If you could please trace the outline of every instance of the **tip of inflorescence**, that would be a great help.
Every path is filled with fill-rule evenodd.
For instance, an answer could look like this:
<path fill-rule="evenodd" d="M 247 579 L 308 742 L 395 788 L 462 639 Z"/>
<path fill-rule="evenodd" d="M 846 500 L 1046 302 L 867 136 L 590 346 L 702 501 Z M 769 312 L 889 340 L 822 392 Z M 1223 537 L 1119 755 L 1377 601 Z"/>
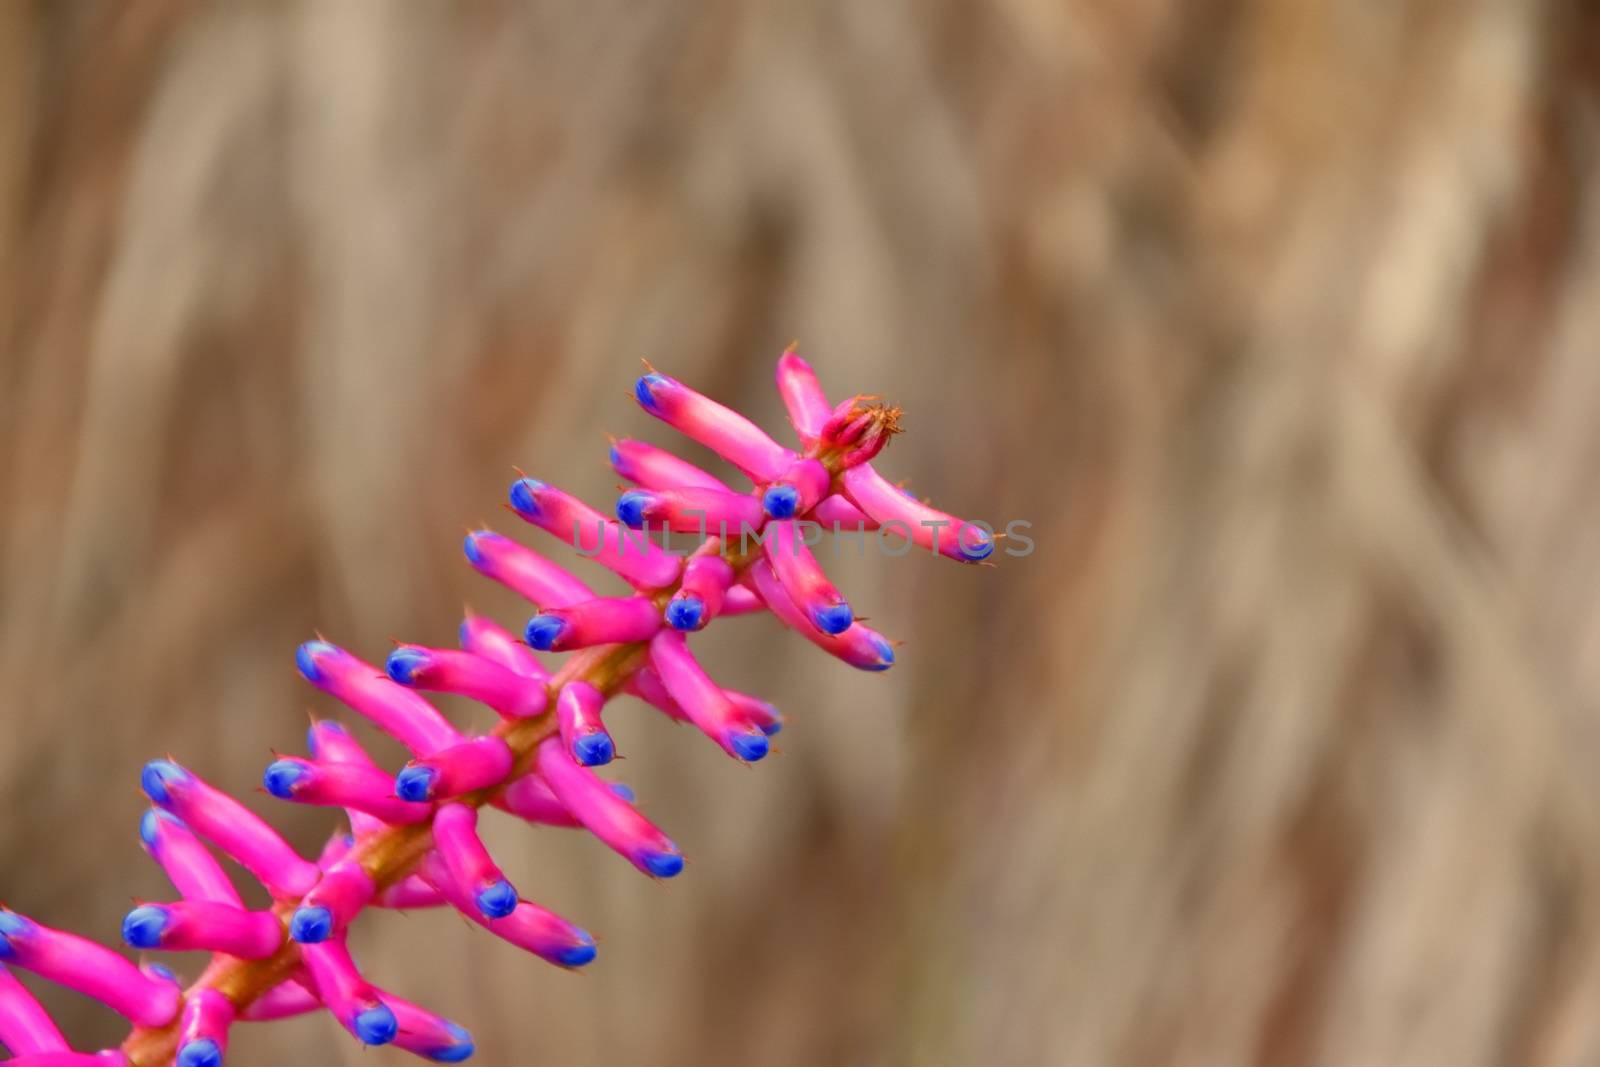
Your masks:
<path fill-rule="evenodd" d="M 221 1067 L 223 1060 L 222 1052 L 216 1041 L 210 1038 L 199 1038 L 185 1043 L 178 1053 L 175 1063 L 177 1067 Z"/>
<path fill-rule="evenodd" d="M 289 925 L 289 932 L 292 940 L 300 944 L 319 944 L 325 942 L 332 936 L 334 923 L 331 911 L 323 906 L 307 905 L 299 908 L 294 912 Z"/>
<path fill-rule="evenodd" d="M 415 802 L 425 802 L 430 799 L 438 771 L 426 766 L 408 766 L 400 771 L 396 779 L 396 795 L 405 800 Z"/>
<path fill-rule="evenodd" d="M 698 630 L 703 624 L 705 612 L 704 602 L 700 597 L 692 595 L 679 595 L 669 602 L 665 610 L 664 616 L 667 623 L 675 629 L 686 632 Z"/>
<path fill-rule="evenodd" d="M 398 1033 L 398 1022 L 392 1011 L 386 1005 L 380 1004 L 357 1014 L 353 1020 L 353 1028 L 360 1040 L 368 1045 L 379 1046 L 392 1042 Z"/>
<path fill-rule="evenodd" d="M 519 897 L 514 887 L 504 879 L 500 879 L 479 892 L 476 897 L 476 904 L 482 914 L 489 919 L 503 918 L 515 911 L 519 903 Z"/>
<path fill-rule="evenodd" d="M 121 934 L 125 942 L 132 947 L 142 949 L 154 949 L 160 947 L 162 935 L 169 922 L 169 916 L 165 909 L 154 905 L 140 905 L 129 912 L 123 920 Z"/>

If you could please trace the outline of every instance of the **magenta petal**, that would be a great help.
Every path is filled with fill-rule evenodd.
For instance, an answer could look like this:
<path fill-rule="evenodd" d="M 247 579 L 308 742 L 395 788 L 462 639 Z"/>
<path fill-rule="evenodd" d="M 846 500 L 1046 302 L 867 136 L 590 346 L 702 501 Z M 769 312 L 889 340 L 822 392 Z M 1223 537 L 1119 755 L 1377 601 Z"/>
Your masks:
<path fill-rule="evenodd" d="M 841 634 L 829 634 L 820 630 L 800 612 L 774 574 L 767 560 L 763 559 L 755 562 L 748 571 L 748 576 L 766 605 L 789 627 L 826 651 L 859 669 L 875 671 L 885 670 L 893 664 L 895 657 L 893 646 L 883 635 L 859 622 L 855 622 Z"/>
<path fill-rule="evenodd" d="M 752 762 L 763 757 L 767 751 L 766 736 L 741 713 L 737 707 L 705 673 L 688 649 L 683 634 L 665 629 L 651 641 L 651 661 L 667 692 L 698 728 L 736 758 Z"/>
<path fill-rule="evenodd" d="M 509 774 L 513 761 L 512 753 L 503 740 L 492 735 L 472 739 L 425 758 L 410 761 L 395 781 L 397 792 L 404 799 L 448 799 L 499 783 Z"/>
<path fill-rule="evenodd" d="M 979 562 L 993 553 L 994 544 L 993 535 L 982 527 L 924 504 L 885 479 L 870 466 L 864 464 L 843 472 L 841 480 L 844 491 L 857 506 L 885 529 L 908 539 L 918 546 L 960 562 Z"/>
<path fill-rule="evenodd" d="M 563 687 L 557 702 L 558 725 L 562 742 L 574 759 L 588 767 L 609 763 L 615 754 L 614 742 L 606 730 L 601 715 L 605 700 L 604 695 L 593 686 L 580 680 L 576 680 Z"/>
<path fill-rule="evenodd" d="M 424 857 L 420 871 L 423 878 L 433 884 L 461 914 L 508 942 L 559 966 L 578 966 L 594 957 L 594 940 L 588 933 L 552 912 L 530 901 L 522 900 L 511 914 L 499 919 L 488 920 L 478 910 L 470 894 L 454 883 L 436 850 Z"/>
<path fill-rule="evenodd" d="M 592 771 L 577 764 L 555 739 L 548 739 L 539 746 L 536 759 L 537 769 L 554 794 L 585 828 L 645 873 L 662 874 L 664 862 L 680 855 L 673 842 Z"/>
<path fill-rule="evenodd" d="M 184 1004 L 179 1029 L 179 1052 L 192 1044 L 209 1045 L 220 1055 L 226 1053 L 229 1030 L 236 1016 L 234 1005 L 227 997 L 215 989 L 201 988 L 188 996 Z"/>
<path fill-rule="evenodd" d="M 497 533 L 482 529 L 467 536 L 466 553 L 471 564 L 480 572 L 541 607 L 557 607 L 593 598 L 595 594 L 581 580 L 541 554 Z"/>
<path fill-rule="evenodd" d="M 517 895 L 477 835 L 477 811 L 466 804 L 451 803 L 440 808 L 433 825 L 435 847 L 453 883 L 469 896 L 476 911 L 486 919 L 502 918 L 516 907 Z"/>
<path fill-rule="evenodd" d="M 326 642 L 318 640 L 303 644 L 297 654 L 297 662 L 303 675 L 313 684 L 369 719 L 381 730 L 397 740 L 416 755 L 424 755 L 456 743 L 461 737 L 439 711 L 420 696 L 393 682 L 381 670 Z"/>
<path fill-rule="evenodd" d="M 251 1003 L 239 1017 L 245 1021 L 264 1022 L 294 1017 L 322 1009 L 322 1002 L 298 979 L 291 979 L 274 986 Z"/>
<path fill-rule="evenodd" d="M 242 907 L 242 901 L 228 876 L 203 844 L 180 819 L 158 808 L 151 808 L 140 823 L 140 835 L 146 849 L 156 860 L 180 894 L 189 900 L 208 900 Z"/>
<path fill-rule="evenodd" d="M 33 1053 L 66 1051 L 69 1047 L 48 1013 L 15 977 L 5 967 L 0 967 L 0 1044 L 17 1056 Z"/>
<path fill-rule="evenodd" d="M 138 1026 L 164 1026 L 177 1015 L 180 992 L 175 984 L 148 976 L 121 955 L 78 936 L 46 927 L 8 910 L 0 909 L 0 959 L 98 1000 Z"/>
<path fill-rule="evenodd" d="M 763 545 L 765 556 L 778 580 L 804 618 L 817 628 L 831 634 L 841 633 L 854 619 L 849 605 L 828 578 L 806 545 L 796 522 L 787 520 L 769 523 Z"/>
<path fill-rule="evenodd" d="M 645 410 L 716 453 L 746 473 L 754 482 L 765 482 L 777 479 L 795 458 L 794 453 L 780 445 L 745 417 L 665 375 L 652 371 L 638 380 L 635 391 L 638 401 Z"/>
<path fill-rule="evenodd" d="M 439 907 L 447 903 L 443 896 L 432 886 L 416 875 L 411 875 L 380 892 L 375 901 L 378 907 L 397 910 L 419 910 Z"/>
<path fill-rule="evenodd" d="M 662 622 L 660 608 L 643 596 L 599 598 L 563 608 L 547 610 L 531 620 L 526 631 L 529 643 L 541 651 L 563 651 L 605 644 L 645 641 L 660 628 Z"/>
<path fill-rule="evenodd" d="M 386 1044 L 393 1040 L 397 1027 L 392 1013 L 383 1002 L 378 993 L 359 973 L 343 941 L 331 940 L 322 943 L 302 945 L 301 954 L 313 987 L 321 1001 L 341 1024 L 364 1044 L 373 1045 Z"/>
<path fill-rule="evenodd" d="M 429 1060 L 454 1063 L 468 1058 L 474 1050 L 471 1035 L 461 1026 L 387 992 L 383 999 L 396 1016 L 398 1027 L 395 1046 Z"/>
<path fill-rule="evenodd" d="M 388 658 L 388 672 L 394 680 L 410 688 L 457 694 L 482 703 L 506 718 L 527 718 L 543 713 L 548 701 L 548 694 L 543 681 L 520 674 L 488 658 L 464 651 L 403 645 Z"/>
<path fill-rule="evenodd" d="M 622 478 L 648 489 L 697 488 L 732 492 L 731 488 L 713 475 L 667 451 L 640 441 L 624 439 L 613 442 L 611 453 L 612 466 Z"/>
<path fill-rule="evenodd" d="M 588 556 L 639 588 L 654 589 L 668 586 L 676 582 L 682 561 L 643 535 L 606 518 L 569 494 L 531 478 L 523 478 L 512 484 L 510 495 L 511 506 L 520 517 L 572 545 L 581 555 Z"/>
<path fill-rule="evenodd" d="M 832 413 L 832 409 L 811 365 L 790 348 L 779 359 L 776 372 L 777 387 L 791 423 L 800 439 L 808 445 L 814 442 Z"/>
<path fill-rule="evenodd" d="M 540 681 L 548 680 L 548 672 L 540 662 L 519 639 L 490 619 L 469 614 L 460 626 L 460 636 L 463 649 L 483 657 L 523 677 Z M 590 594 L 575 602 L 594 598 Z"/>
<path fill-rule="evenodd" d="M 575 828 L 582 825 L 565 805 L 558 798 L 538 773 L 527 773 L 514 780 L 496 802 L 496 806 L 522 819 L 536 824 L 570 828 Z"/>
<path fill-rule="evenodd" d="M 385 823 L 396 825 L 407 825 L 424 821 L 432 814 L 429 804 L 409 802 L 396 797 L 392 777 L 377 767 L 356 763 L 324 763 L 284 756 L 269 766 L 264 777 L 266 787 L 274 796 L 297 803 L 344 808 L 365 813 Z"/>

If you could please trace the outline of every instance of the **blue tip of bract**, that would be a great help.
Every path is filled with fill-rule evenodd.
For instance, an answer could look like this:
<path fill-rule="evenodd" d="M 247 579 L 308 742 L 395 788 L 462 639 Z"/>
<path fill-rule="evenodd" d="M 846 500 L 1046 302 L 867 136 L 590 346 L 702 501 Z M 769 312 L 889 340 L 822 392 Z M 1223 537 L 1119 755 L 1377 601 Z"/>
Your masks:
<path fill-rule="evenodd" d="M 799 493 L 794 487 L 786 484 L 778 484 L 768 488 L 763 495 L 763 508 L 770 517 L 781 520 L 791 518 L 796 514 L 799 502 Z"/>
<path fill-rule="evenodd" d="M 524 514 L 535 515 L 539 510 L 536 497 L 537 492 L 543 488 L 543 484 L 531 478 L 521 478 L 512 484 L 509 495 L 510 502 L 515 510 Z"/>
<path fill-rule="evenodd" d="M 435 1062 L 458 1063 L 468 1059 L 475 1053 L 475 1044 L 469 1032 L 456 1023 L 445 1023 L 446 1027 L 451 1035 L 453 1044 L 426 1052 L 427 1057 Z"/>
<path fill-rule="evenodd" d="M 291 939 L 300 944 L 319 944 L 328 940 L 333 934 L 333 916 L 328 908 L 320 906 L 302 906 L 296 910 L 291 919 L 289 929 Z"/>
<path fill-rule="evenodd" d="M 616 507 L 617 517 L 623 524 L 631 528 L 640 528 L 645 523 L 645 510 L 651 500 L 651 496 L 646 492 L 639 490 L 629 490 L 619 497 Z"/>
<path fill-rule="evenodd" d="M 605 765 L 612 761 L 615 754 L 613 740 L 605 733 L 594 733 L 577 737 L 573 743 L 573 757 L 582 765 L 591 767 Z"/>
<path fill-rule="evenodd" d="M 175 983 L 179 982 L 177 976 L 171 969 L 160 963 L 149 962 L 142 965 L 145 971 L 163 980 Z"/>
<path fill-rule="evenodd" d="M 610 783 L 609 788 L 615 795 L 630 803 L 634 803 L 637 799 L 635 791 L 630 787 L 621 783 Z"/>
<path fill-rule="evenodd" d="M 781 732 L 783 725 L 782 720 L 780 716 L 775 715 L 771 719 L 760 724 L 760 728 L 765 735 L 769 738 Z"/>
<path fill-rule="evenodd" d="M 508 881 L 502 879 L 479 892 L 476 898 L 477 907 L 489 919 L 499 919 L 511 914 L 517 908 L 519 901 L 517 892 Z"/>
<path fill-rule="evenodd" d="M 7 958 L 15 954 L 12 939 L 24 936 L 30 931 L 30 924 L 27 920 L 12 912 L 0 910 L 0 959 Z"/>
<path fill-rule="evenodd" d="M 321 720 L 311 724 L 308 728 L 306 738 L 308 750 L 313 758 L 320 758 L 318 739 L 320 732 L 332 733 L 340 735 L 347 735 L 347 731 L 337 722 L 330 720 Z"/>
<path fill-rule="evenodd" d="M 684 867 L 684 860 L 680 854 L 665 852 L 648 852 L 643 857 L 643 861 L 646 867 L 653 876 L 660 878 L 670 878 L 680 874 Z"/>
<path fill-rule="evenodd" d="M 525 638 L 528 644 L 536 650 L 549 651 L 565 629 L 566 625 L 565 621 L 557 616 L 542 614 L 532 618 L 527 625 L 525 631 Z"/>
<path fill-rule="evenodd" d="M 564 950 L 559 954 L 558 961 L 561 965 L 569 967 L 576 967 L 585 965 L 593 961 L 597 955 L 597 950 L 592 936 L 585 932 L 579 930 L 578 935 L 579 939 L 578 943 Z"/>
<path fill-rule="evenodd" d="M 665 387 L 671 383 L 665 376 L 653 372 L 640 377 L 636 384 L 635 391 L 636 399 L 646 410 L 653 413 L 659 411 L 659 405 L 655 393 L 656 389 Z"/>
<path fill-rule="evenodd" d="M 733 735 L 730 739 L 730 746 L 738 757 L 747 762 L 756 762 L 764 758 L 769 753 L 769 743 L 765 734 L 759 732 L 754 734 L 742 733 Z"/>
<path fill-rule="evenodd" d="M 621 454 L 617 445 L 613 443 L 609 449 L 609 461 L 613 467 L 621 468 L 622 460 Z"/>
<path fill-rule="evenodd" d="M 386 670 L 390 678 L 401 685 L 410 686 L 414 684 L 416 673 L 428 666 L 429 658 L 425 652 L 416 648 L 402 647 L 394 650 L 386 660 Z"/>
<path fill-rule="evenodd" d="M 146 764 L 141 773 L 141 785 L 148 796 L 159 805 L 170 802 L 170 787 L 187 779 L 187 772 L 172 762 L 165 760 L 155 760 Z"/>
<path fill-rule="evenodd" d="M 122 923 L 122 936 L 125 942 L 134 948 L 151 949 L 159 947 L 161 943 L 161 936 L 168 924 L 169 917 L 166 911 L 158 906 L 142 905 L 129 912 Z"/>
<path fill-rule="evenodd" d="M 895 663 L 895 654 L 893 646 L 883 637 L 874 638 L 874 646 L 880 657 L 880 662 L 868 669 L 879 671 L 888 669 Z"/>
<path fill-rule="evenodd" d="M 704 616 L 704 602 L 699 598 L 692 595 L 678 597 L 670 601 L 665 611 L 665 618 L 669 625 L 680 631 L 694 631 L 701 627 Z"/>
<path fill-rule="evenodd" d="M 975 562 L 984 560 L 992 554 L 995 546 L 993 538 L 985 531 L 979 528 L 969 527 L 958 531 L 957 547 L 966 560 Z"/>
<path fill-rule="evenodd" d="M 318 656 L 336 651 L 334 647 L 327 642 L 316 640 L 302 643 L 296 650 L 296 664 L 303 676 L 314 683 L 319 683 L 323 680 L 321 671 L 316 661 Z"/>
<path fill-rule="evenodd" d="M 359 1039 L 368 1045 L 384 1045 L 393 1041 L 398 1031 L 397 1021 L 393 1013 L 387 1006 L 380 1004 L 356 1014 L 352 1022 L 354 1030 Z"/>
<path fill-rule="evenodd" d="M 849 628 L 853 621 L 853 613 L 848 603 L 842 603 L 815 609 L 812 614 L 815 624 L 825 633 L 837 635 Z"/>
<path fill-rule="evenodd" d="M 212 1038 L 199 1038 L 185 1044 L 180 1050 L 176 1059 L 176 1067 L 221 1067 L 223 1060 L 221 1050 Z"/>
<path fill-rule="evenodd" d="M 263 775 L 263 786 L 272 795 L 281 799 L 291 799 L 294 794 L 294 787 L 304 776 L 306 772 L 303 766 L 289 760 L 278 760 L 268 766 Z"/>
<path fill-rule="evenodd" d="M 414 802 L 424 802 L 430 799 L 433 786 L 438 774 L 433 768 L 424 766 L 408 766 L 399 773 L 396 780 L 396 794 L 402 799 Z"/>
<path fill-rule="evenodd" d="M 469 561 L 476 566 L 481 566 L 484 562 L 484 557 L 480 542 L 481 539 L 494 536 L 490 531 L 474 531 L 467 534 L 464 540 L 464 552 Z"/>
<path fill-rule="evenodd" d="M 140 837 L 146 846 L 154 846 L 158 837 L 160 824 L 164 820 L 181 825 L 180 821 L 166 812 L 155 810 L 149 810 L 141 817 L 139 831 Z"/>

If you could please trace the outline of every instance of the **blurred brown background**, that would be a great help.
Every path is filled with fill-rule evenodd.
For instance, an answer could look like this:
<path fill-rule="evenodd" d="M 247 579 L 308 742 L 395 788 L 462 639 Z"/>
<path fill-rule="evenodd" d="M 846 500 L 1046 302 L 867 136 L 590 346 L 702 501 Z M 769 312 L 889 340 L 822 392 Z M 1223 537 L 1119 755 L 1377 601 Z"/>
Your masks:
<path fill-rule="evenodd" d="M 953 511 L 1033 522 L 1037 552 L 990 569 L 851 556 L 831 566 L 859 609 L 908 643 L 889 675 L 858 675 L 761 619 L 730 622 L 701 644 L 727 681 L 773 697 L 791 714 L 781 756 L 748 773 L 636 705 L 615 713 L 628 780 L 694 861 L 684 879 L 656 886 L 578 835 L 499 828 L 495 840 L 518 887 L 605 936 L 601 962 L 579 977 L 539 965 L 442 915 L 375 918 L 356 945 L 377 980 L 469 1023 L 485 1064 L 1574 1065 L 1600 1063 L 1600 493 L 1600 97 L 1600 18 L 1593 4 L 1502 0 L 902 0 L 513 3 L 0 1 L 0 798 L 0 898 L 44 920 L 112 940 L 129 897 L 167 892 L 136 846 L 137 766 L 167 750 L 236 790 L 254 787 L 271 746 L 298 752 L 306 708 L 333 709 L 295 676 L 291 650 L 314 629 L 375 658 L 393 637 L 448 643 L 463 600 L 516 625 L 527 611 L 469 576 L 458 538 L 480 518 L 531 540 L 498 509 L 513 463 L 605 503 L 604 431 L 670 440 L 626 395 L 641 357 L 780 428 L 771 361 L 796 336 L 833 393 L 881 392 L 908 408 L 907 429 L 878 465 Z M 400 1062 L 315 1019 L 239 1031 L 230 1064 Z M 106 1014 L 59 995 L 63 1019 L 86 1045 L 119 1036 Z M 277 806 L 299 842 L 314 845 L 330 820 Z"/>

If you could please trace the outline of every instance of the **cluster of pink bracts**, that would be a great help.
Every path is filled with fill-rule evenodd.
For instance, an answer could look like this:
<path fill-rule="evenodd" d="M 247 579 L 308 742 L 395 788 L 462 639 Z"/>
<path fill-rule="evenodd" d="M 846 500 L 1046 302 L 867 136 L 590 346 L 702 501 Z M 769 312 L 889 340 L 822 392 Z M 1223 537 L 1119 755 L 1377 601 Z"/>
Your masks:
<path fill-rule="evenodd" d="M 601 715 L 608 695 L 582 678 L 554 679 L 534 653 L 634 644 L 648 650 L 621 689 L 700 730 L 737 760 L 760 761 L 782 720 L 770 703 L 717 685 L 691 655 L 685 637 L 718 616 L 764 611 L 858 669 L 885 670 L 894 660 L 892 643 L 860 622 L 809 551 L 798 521 L 870 529 L 893 522 L 919 545 L 961 561 L 981 561 L 994 549 L 990 534 L 920 503 L 877 474 L 868 462 L 896 430 L 894 411 L 856 398 L 831 408 L 806 363 L 790 350 L 778 363 L 777 383 L 804 451 L 786 449 L 742 416 L 652 370 L 638 380 L 635 394 L 645 410 L 734 464 L 756 485 L 747 493 L 668 453 L 639 441 L 617 441 L 610 456 L 618 475 L 638 486 L 621 495 L 614 522 L 561 491 L 526 477 L 510 486 L 510 508 L 528 522 L 575 544 L 634 588 L 628 597 L 597 597 L 582 581 L 528 548 L 484 529 L 466 537 L 466 555 L 476 569 L 539 605 L 522 642 L 488 619 L 469 615 L 460 628 L 461 650 L 402 645 L 381 670 L 320 639 L 301 646 L 296 658 L 303 676 L 405 746 L 414 756 L 396 776 L 384 771 L 338 723 L 319 720 L 308 731 L 309 758 L 279 758 L 266 769 L 263 785 L 277 798 L 345 809 L 350 831 L 334 835 L 317 861 L 306 859 L 239 802 L 168 759 L 147 764 L 141 781 L 154 806 L 143 818 L 140 835 L 182 899 L 138 905 L 123 921 L 123 938 L 134 948 L 212 951 L 213 965 L 276 958 L 289 947 L 298 952 L 284 980 L 237 1003 L 203 977 L 185 992 L 171 972 L 0 909 L 0 960 L 97 998 L 141 1029 L 177 1027 L 175 1062 L 183 1067 L 219 1066 L 233 1022 L 282 1018 L 324 1007 L 365 1045 L 393 1044 L 434 1061 L 460 1062 L 474 1051 L 467 1031 L 366 982 L 346 950 L 345 932 L 362 909 L 450 906 L 490 932 L 560 967 L 580 967 L 595 958 L 594 939 L 585 931 L 519 895 L 476 835 L 478 805 L 486 803 L 531 823 L 586 829 L 650 877 L 671 878 L 684 867 L 678 847 L 635 809 L 631 792 L 595 774 L 616 752 Z M 75 1054 L 37 1001 L 0 965 L 0 1041 L 23 1067 L 133 1063 L 122 1050 Z M 528 769 L 512 779 L 517 756 L 500 732 L 470 737 L 459 732 L 418 690 L 460 694 L 487 705 L 509 724 L 554 712 L 559 730 L 539 742 Z M 409 873 L 381 888 L 361 860 L 360 844 L 376 834 L 427 823 L 432 845 Z M 259 880 L 276 904 L 271 910 L 249 910 L 205 841 Z M 718 531 L 685 557 L 632 532 L 642 527 L 691 532 Z M 734 554 L 729 529 L 760 531 L 761 553 Z"/>

